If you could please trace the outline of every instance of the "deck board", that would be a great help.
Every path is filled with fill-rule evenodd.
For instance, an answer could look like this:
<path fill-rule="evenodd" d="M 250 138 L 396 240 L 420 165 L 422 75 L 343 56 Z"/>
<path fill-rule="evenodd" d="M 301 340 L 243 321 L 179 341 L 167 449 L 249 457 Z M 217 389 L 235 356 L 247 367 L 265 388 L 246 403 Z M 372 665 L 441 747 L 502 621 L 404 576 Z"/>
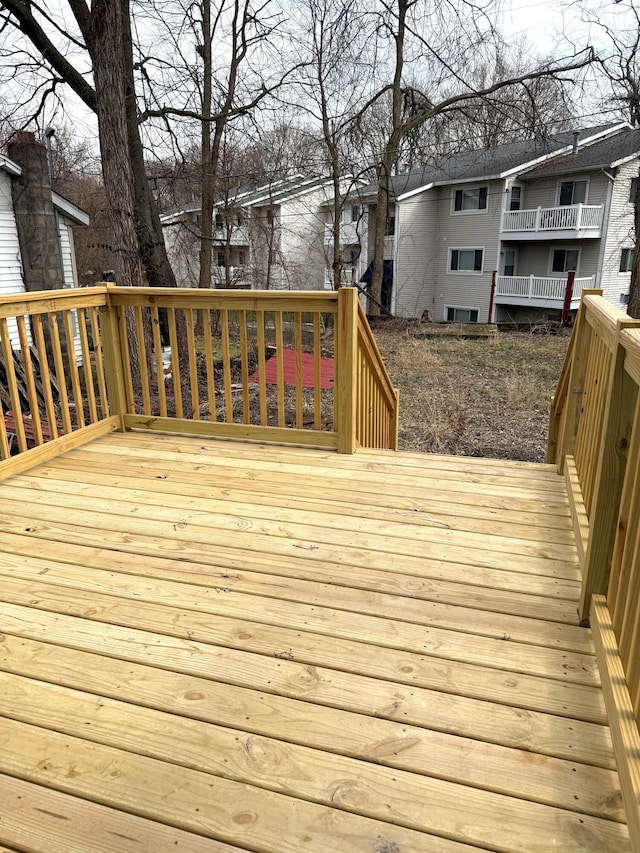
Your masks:
<path fill-rule="evenodd" d="M 9 825 L 0 820 L 0 849 L 69 850 L 130 849 L 107 843 L 120 832 L 132 849 L 230 852 L 239 850 L 383 853 L 470 851 L 629 850 L 629 843 L 590 631 L 576 627 L 577 559 L 564 484 L 551 466 L 370 451 L 348 456 L 316 450 L 132 433 L 106 436 L 0 485 L 0 791 L 20 807 Z M 69 816 L 49 837 L 50 813 Z"/>

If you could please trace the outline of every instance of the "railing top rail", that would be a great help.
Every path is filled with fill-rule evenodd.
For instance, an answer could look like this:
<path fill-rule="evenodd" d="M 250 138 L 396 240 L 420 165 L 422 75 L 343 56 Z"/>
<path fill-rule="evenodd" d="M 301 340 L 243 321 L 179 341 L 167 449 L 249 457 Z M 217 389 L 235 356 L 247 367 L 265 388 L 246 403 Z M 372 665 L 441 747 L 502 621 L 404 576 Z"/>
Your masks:
<path fill-rule="evenodd" d="M 214 310 L 281 311 L 336 313 L 338 300 L 337 292 L 317 291 L 218 290 L 175 288 L 128 287 L 108 285 L 107 290 L 111 303 L 115 305 L 132 305 L 182 308 L 209 308 Z"/>
<path fill-rule="evenodd" d="M 640 329 L 635 328 L 631 329 L 626 329 L 621 332 L 619 339 L 626 352 L 625 365 L 625 369 L 637 384 L 640 386 Z"/>
<path fill-rule="evenodd" d="M 585 308 L 587 321 L 590 325 L 602 339 L 609 349 L 613 350 L 616 346 L 618 333 L 627 326 L 634 326 L 638 322 L 611 304 L 601 295 L 601 290 L 595 293 L 585 290 L 582 297 Z"/>
<path fill-rule="evenodd" d="M 77 308 L 99 307 L 107 304 L 107 287 L 102 285 L 87 288 L 12 294 L 0 296 L 0 317 L 4 318 L 29 314 L 41 314 Z"/>

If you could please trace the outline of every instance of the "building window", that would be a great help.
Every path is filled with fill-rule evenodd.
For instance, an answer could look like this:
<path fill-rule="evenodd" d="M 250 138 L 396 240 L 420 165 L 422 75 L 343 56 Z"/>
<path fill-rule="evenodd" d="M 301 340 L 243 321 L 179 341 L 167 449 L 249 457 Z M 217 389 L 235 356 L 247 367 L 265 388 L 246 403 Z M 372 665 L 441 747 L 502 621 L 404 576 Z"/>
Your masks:
<path fill-rule="evenodd" d="M 633 257 L 633 248 L 623 248 L 621 251 L 621 255 L 619 268 L 619 272 L 623 273 L 627 273 L 631 271 L 632 267 Z"/>
<path fill-rule="evenodd" d="M 483 268 L 483 249 L 449 249 L 449 272 L 476 273 L 481 273 Z"/>
<path fill-rule="evenodd" d="M 266 219 L 267 225 L 272 228 L 275 224 L 275 213 L 273 209 L 268 209 L 266 212 Z"/>
<path fill-rule="evenodd" d="M 236 217 L 237 226 L 241 228 L 244 224 L 244 218 L 243 213 L 239 212 Z"/>
<path fill-rule="evenodd" d="M 580 180 L 576 181 L 561 181 L 559 195 L 559 206 L 567 206 L 580 204 L 586 202 L 588 181 L 586 180 Z"/>
<path fill-rule="evenodd" d="M 487 186 L 481 187 L 459 189 L 455 191 L 454 200 L 454 212 L 460 213 L 487 210 Z"/>
<path fill-rule="evenodd" d="M 509 207 L 509 211 L 516 211 L 521 209 L 522 191 L 522 187 L 513 185 L 510 190 Z"/>
<path fill-rule="evenodd" d="M 217 266 L 220 267 L 224 267 L 226 266 L 225 257 L 225 253 L 223 252 L 218 252 L 217 255 Z"/>
<path fill-rule="evenodd" d="M 245 252 L 239 249 L 238 254 L 238 266 L 245 266 L 246 262 L 246 259 Z"/>
<path fill-rule="evenodd" d="M 222 230 L 223 228 L 223 218 L 221 214 L 216 212 L 215 217 L 215 229 L 218 230 Z"/>
<path fill-rule="evenodd" d="M 514 276 L 515 274 L 517 253 L 515 249 L 507 249 L 504 251 L 503 262 L 503 275 L 508 276 Z"/>
<path fill-rule="evenodd" d="M 631 203 L 635 203 L 638 188 L 638 184 L 639 178 L 635 177 L 631 179 L 630 185 L 629 202 Z"/>
<path fill-rule="evenodd" d="M 564 273 L 577 270 L 579 255 L 579 250 L 575 249 L 554 249 L 552 256 L 551 272 L 556 273 Z"/>
<path fill-rule="evenodd" d="M 478 323 L 478 309 L 452 307 L 450 306 L 446 306 L 446 320 L 449 322 Z"/>
<path fill-rule="evenodd" d="M 351 222 L 358 222 L 361 215 L 361 211 L 359 206 L 355 205 L 351 207 Z"/>
<path fill-rule="evenodd" d="M 395 232 L 395 215 L 389 215 L 387 218 L 385 232 L 385 236 L 393 236 Z"/>

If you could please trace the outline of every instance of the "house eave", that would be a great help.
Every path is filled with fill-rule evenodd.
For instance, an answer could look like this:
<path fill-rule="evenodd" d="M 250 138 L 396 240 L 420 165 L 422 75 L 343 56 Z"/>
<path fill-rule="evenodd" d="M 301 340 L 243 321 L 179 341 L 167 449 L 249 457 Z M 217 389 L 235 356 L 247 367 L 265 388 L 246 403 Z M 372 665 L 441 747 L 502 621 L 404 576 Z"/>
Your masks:
<path fill-rule="evenodd" d="M 52 191 L 52 201 L 55 208 L 74 223 L 79 225 L 88 226 L 90 222 L 90 218 L 87 213 L 65 198 L 57 193 Z"/>

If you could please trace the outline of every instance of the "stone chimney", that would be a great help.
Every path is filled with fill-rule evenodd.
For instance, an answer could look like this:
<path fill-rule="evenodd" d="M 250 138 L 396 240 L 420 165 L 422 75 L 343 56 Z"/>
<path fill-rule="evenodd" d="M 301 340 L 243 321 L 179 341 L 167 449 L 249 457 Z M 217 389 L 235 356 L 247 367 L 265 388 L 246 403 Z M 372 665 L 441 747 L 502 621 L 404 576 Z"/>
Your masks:
<path fill-rule="evenodd" d="M 63 287 L 62 263 L 56 213 L 53 206 L 46 148 L 31 132 L 18 132 L 13 137 L 7 148 L 8 156 L 22 168 L 22 175 L 12 178 L 12 197 L 22 259 L 25 288 L 28 292 L 34 291 L 58 289 Z"/>

